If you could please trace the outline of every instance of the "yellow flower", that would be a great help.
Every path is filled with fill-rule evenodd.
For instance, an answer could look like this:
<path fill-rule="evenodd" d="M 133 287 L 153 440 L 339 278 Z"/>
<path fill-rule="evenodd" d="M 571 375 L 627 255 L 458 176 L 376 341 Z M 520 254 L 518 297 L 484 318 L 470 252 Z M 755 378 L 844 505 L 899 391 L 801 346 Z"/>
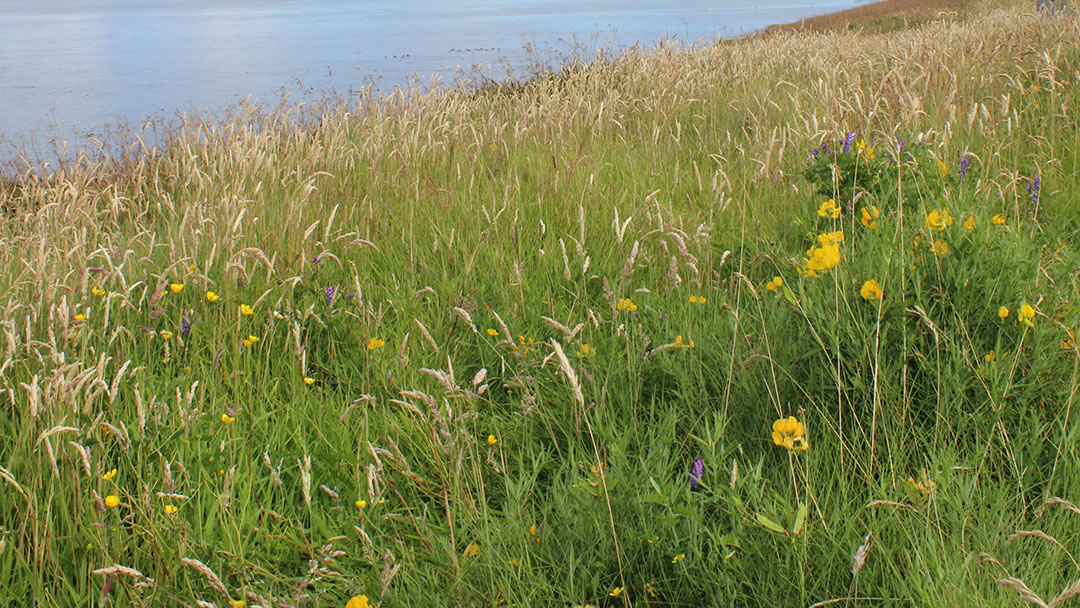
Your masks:
<path fill-rule="evenodd" d="M 179 294 L 184 288 L 184 284 L 180 283 L 171 283 L 169 286 L 169 290 L 174 294 Z"/>
<path fill-rule="evenodd" d="M 118 469 L 114 468 L 102 475 L 102 479 L 105 481 L 110 481 L 114 479 L 117 474 L 117 470 Z"/>
<path fill-rule="evenodd" d="M 837 219 L 842 214 L 834 199 L 829 199 L 821 203 L 817 212 L 819 216 L 833 219 Z"/>
<path fill-rule="evenodd" d="M 87 316 L 85 314 L 79 313 L 75 315 L 74 316 L 74 321 L 78 322 L 82 322 L 86 320 Z"/>
<path fill-rule="evenodd" d="M 937 161 L 938 167 L 943 177 L 947 176 L 949 172 L 949 168 L 945 162 L 939 159 Z"/>
<path fill-rule="evenodd" d="M 247 337 L 243 339 L 243 345 L 246 347 L 251 347 L 255 345 L 259 341 L 258 337 L 252 335 L 248 335 Z"/>
<path fill-rule="evenodd" d="M 246 601 L 242 600 L 230 600 L 230 605 L 234 608 L 245 608 L 246 604 Z"/>
<path fill-rule="evenodd" d="M 358 595 L 351 598 L 347 603 L 345 608 L 370 608 L 369 600 L 366 595 Z"/>
<path fill-rule="evenodd" d="M 1026 303 L 1024 303 L 1019 310 L 1017 316 L 1018 322 L 1023 323 L 1029 327 L 1034 327 L 1032 320 L 1035 316 L 1035 311 L 1033 307 Z"/>
<path fill-rule="evenodd" d="M 497 438 L 492 434 L 487 437 L 487 443 L 492 446 L 496 445 L 497 443 Z"/>
<path fill-rule="evenodd" d="M 272 313 L 274 318 L 280 320 L 284 320 L 286 317 L 278 311 L 276 310 L 275 309 Z"/>
<path fill-rule="evenodd" d="M 783 284 L 783 279 L 779 276 L 774 276 L 774 278 L 766 284 L 767 291 L 774 292 L 778 290 Z"/>
<path fill-rule="evenodd" d="M 498 336 L 499 332 L 495 329 L 489 327 L 486 331 L 487 335 L 494 337 Z"/>
<path fill-rule="evenodd" d="M 622 311 L 633 312 L 637 311 L 638 307 L 632 300 L 628 298 L 623 299 L 618 301 L 616 306 L 617 310 Z"/>
<path fill-rule="evenodd" d="M 675 340 L 674 343 L 674 348 L 679 349 L 683 348 L 684 344 L 683 341 L 683 337 L 680 335 L 678 335 Z"/>
<path fill-rule="evenodd" d="M 685 559 L 686 555 L 685 553 L 675 556 L 672 560 L 672 564 L 678 563 L 683 560 Z"/>
<path fill-rule="evenodd" d="M 206 300 L 211 303 L 218 301 L 220 297 L 216 292 L 207 290 L 205 296 Z"/>
<path fill-rule="evenodd" d="M 997 225 L 1001 225 L 1005 223 L 1005 218 L 999 214 L 995 214 L 992 219 L 992 224 Z"/>
<path fill-rule="evenodd" d="M 172 332 L 170 331 L 164 330 L 158 333 L 164 340 L 168 340 L 172 338 L 173 336 Z"/>
<path fill-rule="evenodd" d="M 167 515 L 171 515 L 175 514 L 178 510 L 177 506 L 170 504 L 168 504 L 164 506 L 164 510 Z"/>
<path fill-rule="evenodd" d="M 480 548 L 478 544 L 474 543 L 470 543 L 465 549 L 463 553 L 463 557 L 474 557 L 480 553 Z"/>
<path fill-rule="evenodd" d="M 111 509 L 117 507 L 120 503 L 120 498 L 116 495 L 108 495 L 104 500 L 105 506 Z"/>
<path fill-rule="evenodd" d="M 310 377 L 304 377 L 303 380 L 304 383 L 309 386 L 313 385 L 315 383 L 315 379 Z"/>
<path fill-rule="evenodd" d="M 831 269 L 838 265 L 840 261 L 840 251 L 838 246 L 834 245 L 829 245 L 812 249 L 810 256 L 806 261 L 808 276 L 816 276 L 818 272 L 823 272 Z"/>
<path fill-rule="evenodd" d="M 998 310 L 999 319 L 1003 320 L 1007 318 L 1010 314 L 1010 310 L 1005 306 L 1001 306 Z"/>
<path fill-rule="evenodd" d="M 821 246 L 824 247 L 836 245 L 844 240 L 845 236 L 843 230 L 829 233 L 824 233 L 818 236 L 817 238 Z"/>
<path fill-rule="evenodd" d="M 619 597 L 624 592 L 624 588 L 622 587 L 615 587 L 609 594 L 610 597 Z"/>
<path fill-rule="evenodd" d="M 947 209 L 945 210 L 934 209 L 927 216 L 924 222 L 925 227 L 930 230 L 942 230 L 952 225 L 954 221 L 951 215 Z"/>
<path fill-rule="evenodd" d="M 968 231 L 974 231 L 976 227 L 976 220 L 974 216 L 969 216 L 963 223 L 963 227 Z"/>
<path fill-rule="evenodd" d="M 860 290 L 860 294 L 863 299 L 870 301 L 881 300 L 883 296 L 883 293 L 881 287 L 876 280 L 870 279 L 872 280 L 865 281 Z"/>
<path fill-rule="evenodd" d="M 774 445 L 781 446 L 789 450 L 795 450 L 804 451 L 808 450 L 808 444 L 805 438 L 805 429 L 803 424 L 798 421 L 793 415 L 786 419 L 777 419 L 772 426 L 772 437 Z"/>
<path fill-rule="evenodd" d="M 366 500 L 361 499 L 356 501 L 355 500 L 354 504 L 358 509 L 362 509 L 366 508 L 368 504 Z"/>
<path fill-rule="evenodd" d="M 592 353 L 592 349 L 588 343 L 582 343 L 577 354 L 579 358 L 585 358 L 589 357 Z"/>
<path fill-rule="evenodd" d="M 244 316 L 250 316 L 254 314 L 254 311 L 252 307 L 246 304 L 241 304 L 239 308 L 240 314 Z"/>
<path fill-rule="evenodd" d="M 92 295 L 99 297 L 103 297 L 107 292 L 103 289 L 99 287 L 95 286 L 91 290 Z"/>
<path fill-rule="evenodd" d="M 689 302 L 693 303 L 702 304 L 706 304 L 706 297 L 704 296 L 691 295 L 689 298 Z"/>
<path fill-rule="evenodd" d="M 371 351 L 381 347 L 385 346 L 385 341 L 377 338 L 373 337 L 368 340 L 367 346 L 367 350 Z"/>
<path fill-rule="evenodd" d="M 868 208 L 864 207 L 861 210 L 861 223 L 865 226 L 871 229 L 875 229 L 877 227 L 877 223 L 876 219 L 880 216 L 880 212 L 878 208 L 872 205 Z"/>
<path fill-rule="evenodd" d="M 227 425 L 231 424 L 231 423 L 235 422 L 236 418 L 226 413 L 222 413 L 220 417 L 221 422 Z"/>
<path fill-rule="evenodd" d="M 944 257 L 948 253 L 949 247 L 948 243 L 942 240 L 939 240 L 934 243 L 933 247 L 935 254 L 939 257 Z"/>

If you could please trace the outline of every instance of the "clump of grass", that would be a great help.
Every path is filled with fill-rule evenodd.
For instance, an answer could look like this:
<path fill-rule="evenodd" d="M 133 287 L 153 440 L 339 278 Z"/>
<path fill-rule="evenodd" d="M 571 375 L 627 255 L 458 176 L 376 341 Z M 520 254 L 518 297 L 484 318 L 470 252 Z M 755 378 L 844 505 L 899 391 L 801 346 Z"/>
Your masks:
<path fill-rule="evenodd" d="M 784 33 L 692 49 L 670 46 L 564 70 L 556 76 L 476 92 L 403 90 L 289 123 L 285 115 L 187 123 L 165 150 L 124 167 L 87 165 L 2 189 L 0 364 L 0 485 L 0 588 L 45 605 L 133 604 L 340 605 L 364 595 L 374 605 L 812 605 L 862 601 L 999 605 L 1021 590 L 1069 590 L 1075 578 L 1072 510 L 1039 507 L 1077 489 L 1074 401 L 1078 386 L 1077 168 L 1078 22 L 1004 9 L 935 21 L 886 35 Z M 1042 530 L 1054 548 L 1037 562 L 1007 553 L 1038 535 L 1007 538 L 1015 530 Z M 993 550 L 1005 556 L 1006 572 L 980 556 Z"/>

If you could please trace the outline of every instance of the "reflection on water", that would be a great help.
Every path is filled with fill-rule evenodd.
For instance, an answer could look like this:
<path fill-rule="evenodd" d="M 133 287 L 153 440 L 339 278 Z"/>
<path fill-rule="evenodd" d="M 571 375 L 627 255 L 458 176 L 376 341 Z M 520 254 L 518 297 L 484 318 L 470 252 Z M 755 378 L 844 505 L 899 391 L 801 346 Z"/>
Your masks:
<path fill-rule="evenodd" d="M 771 24 L 847 8 L 854 0 L 814 2 L 763 0 L 750 7 L 732 1 L 672 0 L 664 3 L 642 0 L 474 0 L 459 6 L 435 0 L 210 0 L 4 0 L 0 20 L 0 141 L 10 144 L 32 138 L 38 142 L 102 135 L 104 127 L 119 121 L 137 125 L 148 116 L 174 116 L 179 110 L 219 111 L 246 98 L 273 106 L 286 94 L 294 101 L 346 94 L 371 82 L 376 90 L 389 90 L 415 76 L 425 80 L 434 73 L 449 81 L 458 66 L 477 66 L 481 73 L 500 80 L 511 69 L 521 74 L 531 60 L 551 61 L 576 47 L 589 57 L 597 47 L 616 49 L 636 43 L 649 44 L 663 37 L 685 42 L 735 35 Z M 545 51 L 529 56 L 525 46 Z"/>

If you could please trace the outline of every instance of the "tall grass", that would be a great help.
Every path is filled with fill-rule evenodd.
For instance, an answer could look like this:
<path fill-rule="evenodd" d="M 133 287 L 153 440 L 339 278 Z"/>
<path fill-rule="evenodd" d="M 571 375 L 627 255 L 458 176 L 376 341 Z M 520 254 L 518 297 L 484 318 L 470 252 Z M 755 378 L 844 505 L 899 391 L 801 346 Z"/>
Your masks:
<path fill-rule="evenodd" d="M 0 280 L 4 295 L 0 454 L 0 596 L 10 605 L 184 605 L 341 606 L 359 594 L 382 606 L 579 605 L 720 606 L 1065 604 L 1078 591 L 1077 330 L 1080 325 L 1078 23 L 1004 8 L 882 35 L 787 33 L 690 49 L 666 46 L 481 90 L 401 90 L 292 121 L 288 114 L 187 123 L 168 147 L 117 170 L 88 163 L 46 178 L 27 177 L 0 193 Z M 772 424 L 793 415 L 802 424 L 805 452 L 774 445 Z M 812 249 L 832 245 L 839 263 L 815 271 Z M 871 278 L 880 288 L 881 300 L 862 296 Z"/>

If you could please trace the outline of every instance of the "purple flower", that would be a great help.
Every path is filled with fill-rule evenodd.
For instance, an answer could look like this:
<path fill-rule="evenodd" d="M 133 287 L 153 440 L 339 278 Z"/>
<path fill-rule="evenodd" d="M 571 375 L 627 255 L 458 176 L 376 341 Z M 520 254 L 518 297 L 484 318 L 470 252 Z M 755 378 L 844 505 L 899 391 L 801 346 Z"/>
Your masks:
<path fill-rule="evenodd" d="M 819 153 L 819 150 L 817 149 L 812 149 L 811 148 L 810 153 L 813 157 L 817 157 Z"/>
<path fill-rule="evenodd" d="M 902 138 L 898 140 L 898 152 L 900 152 L 904 151 L 905 147 L 906 140 Z"/>
<path fill-rule="evenodd" d="M 1037 177 L 1027 186 L 1027 191 L 1030 195 L 1033 203 L 1037 203 L 1039 199 L 1039 193 L 1041 185 L 1041 181 L 1039 177 Z"/>
<path fill-rule="evenodd" d="M 690 470 L 690 479 L 691 489 L 698 489 L 704 473 L 704 462 L 702 458 L 698 458 L 693 463 Z"/>
<path fill-rule="evenodd" d="M 970 161 L 969 156 L 966 154 L 961 157 L 960 161 L 958 173 L 961 177 L 965 176 L 970 166 Z"/>
<path fill-rule="evenodd" d="M 315 265 L 319 264 L 320 260 L 320 258 L 317 254 L 312 260 L 311 264 Z"/>
<path fill-rule="evenodd" d="M 335 286 L 328 286 L 326 289 L 326 296 L 328 303 L 332 303 L 335 293 Z"/>
<path fill-rule="evenodd" d="M 848 132 L 843 145 L 843 153 L 847 155 L 850 151 L 855 139 L 855 132 Z"/>
<path fill-rule="evenodd" d="M 348 301 L 352 301 L 354 300 L 356 296 L 356 292 L 351 292 L 346 296 Z"/>

